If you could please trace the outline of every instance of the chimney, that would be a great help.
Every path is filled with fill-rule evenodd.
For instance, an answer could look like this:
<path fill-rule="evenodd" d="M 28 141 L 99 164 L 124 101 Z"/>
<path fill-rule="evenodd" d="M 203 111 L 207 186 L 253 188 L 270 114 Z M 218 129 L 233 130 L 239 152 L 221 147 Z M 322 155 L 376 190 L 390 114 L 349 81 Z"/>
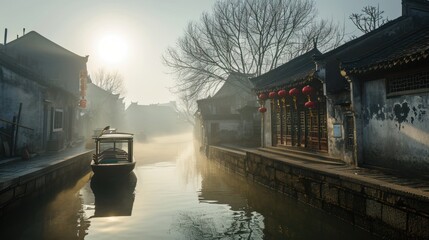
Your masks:
<path fill-rule="evenodd" d="M 23 28 L 23 35 L 25 35 L 25 28 Z"/>
<path fill-rule="evenodd" d="M 4 45 L 6 45 L 7 41 L 7 28 L 5 28 L 4 39 Z"/>

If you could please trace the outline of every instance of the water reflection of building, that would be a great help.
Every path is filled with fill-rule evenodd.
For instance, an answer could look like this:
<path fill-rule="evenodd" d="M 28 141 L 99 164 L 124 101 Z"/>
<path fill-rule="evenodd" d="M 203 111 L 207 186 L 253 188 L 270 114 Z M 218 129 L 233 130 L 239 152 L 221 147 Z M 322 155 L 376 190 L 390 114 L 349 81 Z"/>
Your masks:
<path fill-rule="evenodd" d="M 2 222 L 7 224 L 0 224 L 1 239 L 84 239 L 90 226 L 90 222 L 83 209 L 83 197 L 79 194 L 79 190 L 89 181 L 89 175 L 87 175 L 76 182 L 76 179 L 72 179 L 60 186 L 60 189 L 56 189 L 39 196 L 37 198 L 24 200 L 24 203 L 17 209 L 10 213 L 11 215 L 3 215 Z"/>
<path fill-rule="evenodd" d="M 224 204 L 230 207 L 235 212 L 231 218 L 234 227 L 228 229 L 230 235 L 235 233 L 239 236 L 244 237 L 243 232 L 256 239 L 343 239 L 338 236 L 348 236 L 347 239 L 372 239 L 371 235 L 364 231 L 356 231 L 352 225 L 346 223 L 334 216 L 325 213 L 308 205 L 303 204 L 293 199 L 277 193 L 255 183 L 233 175 L 222 167 L 213 162 L 201 163 L 202 184 L 199 199 L 201 203 L 216 204 Z M 228 222 L 228 217 L 223 221 Z"/>

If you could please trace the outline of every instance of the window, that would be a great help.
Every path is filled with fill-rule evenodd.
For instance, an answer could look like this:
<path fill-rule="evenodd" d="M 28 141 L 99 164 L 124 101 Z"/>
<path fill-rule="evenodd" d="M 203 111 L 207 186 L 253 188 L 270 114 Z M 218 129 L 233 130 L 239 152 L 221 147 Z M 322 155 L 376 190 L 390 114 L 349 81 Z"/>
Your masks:
<path fill-rule="evenodd" d="M 64 130 L 63 129 L 63 110 L 61 109 L 56 109 L 54 110 L 53 121 L 53 131 L 55 132 Z"/>
<path fill-rule="evenodd" d="M 387 85 L 387 96 L 394 96 L 407 94 L 421 92 L 425 92 L 429 91 L 429 71 L 420 72 L 388 78 Z"/>

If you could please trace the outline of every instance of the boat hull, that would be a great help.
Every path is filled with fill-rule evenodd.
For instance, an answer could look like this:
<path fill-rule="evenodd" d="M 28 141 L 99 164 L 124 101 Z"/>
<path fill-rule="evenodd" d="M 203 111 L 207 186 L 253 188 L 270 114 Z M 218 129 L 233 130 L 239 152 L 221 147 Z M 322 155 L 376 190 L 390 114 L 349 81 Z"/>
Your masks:
<path fill-rule="evenodd" d="M 133 170 L 135 166 L 135 162 L 128 162 L 126 163 L 103 164 L 92 164 L 91 166 L 92 170 L 96 176 L 101 177 L 116 177 L 120 176 L 127 177 Z"/>

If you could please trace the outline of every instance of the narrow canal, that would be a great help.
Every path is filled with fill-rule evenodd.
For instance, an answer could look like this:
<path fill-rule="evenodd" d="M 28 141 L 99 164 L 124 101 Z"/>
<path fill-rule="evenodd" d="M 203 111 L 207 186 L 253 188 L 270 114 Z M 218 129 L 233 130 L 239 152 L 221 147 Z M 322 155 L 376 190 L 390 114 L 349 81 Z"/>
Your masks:
<path fill-rule="evenodd" d="M 335 217 L 267 189 L 229 172 L 204 158 L 194 149 L 191 134 L 185 134 L 174 136 L 157 138 L 147 143 L 135 143 L 135 154 L 137 165 L 133 175 L 125 181 L 112 184 L 106 188 L 104 184 L 97 179 L 91 179 L 91 173 L 51 196 L 43 198 L 24 207 L 0 226 L 1 239 L 179 239 L 355 239 L 373 239 L 369 233 L 354 227 Z"/>

